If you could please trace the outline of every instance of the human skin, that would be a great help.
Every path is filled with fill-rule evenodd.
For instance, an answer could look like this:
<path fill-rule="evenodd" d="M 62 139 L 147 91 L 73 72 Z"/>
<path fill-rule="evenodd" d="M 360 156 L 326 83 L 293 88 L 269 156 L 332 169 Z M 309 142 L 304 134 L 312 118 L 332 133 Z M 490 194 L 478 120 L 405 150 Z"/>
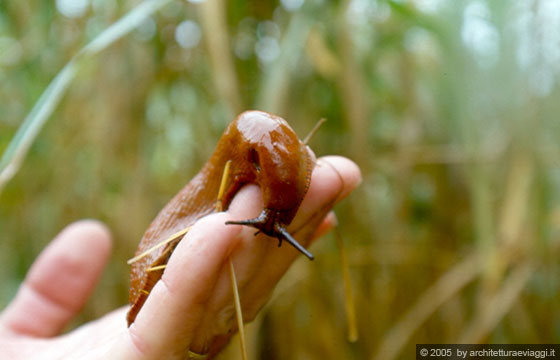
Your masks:
<path fill-rule="evenodd" d="M 225 221 L 252 218 L 262 211 L 262 196 L 258 186 L 250 185 L 240 190 L 226 212 L 210 215 L 198 221 L 176 248 L 160 281 L 156 284 L 133 324 L 128 328 L 124 319 L 128 306 L 117 309 L 100 318 L 62 335 L 61 331 L 76 315 L 91 294 L 109 257 L 111 249 L 111 237 L 107 228 L 101 223 L 91 220 L 83 220 L 70 225 L 59 234 L 40 255 L 31 268 L 14 299 L 0 315 L 0 358 L 19 359 L 184 359 L 187 351 L 217 353 L 227 342 L 236 329 L 229 275 L 228 259 L 232 260 L 235 268 L 245 321 L 251 321 L 269 298 L 276 284 L 292 263 L 301 254 L 291 246 L 277 247 L 277 240 L 254 235 L 254 229 L 237 225 L 225 225 Z M 336 218 L 330 212 L 319 224 L 308 221 L 311 216 L 347 196 L 361 181 L 360 170 L 351 160 L 336 156 L 320 158 L 313 172 L 310 188 L 293 222 L 294 229 L 303 226 L 301 232 L 313 233 L 312 239 L 316 239 L 335 225 Z"/>

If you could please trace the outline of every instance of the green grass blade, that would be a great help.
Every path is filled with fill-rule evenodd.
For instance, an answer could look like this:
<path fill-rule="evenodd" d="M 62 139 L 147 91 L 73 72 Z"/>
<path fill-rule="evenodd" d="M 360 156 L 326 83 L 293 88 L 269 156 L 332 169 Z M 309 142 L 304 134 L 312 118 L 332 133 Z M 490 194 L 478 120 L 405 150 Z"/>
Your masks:
<path fill-rule="evenodd" d="M 4 153 L 0 162 L 0 192 L 19 170 L 31 146 L 46 122 L 57 106 L 74 78 L 81 63 L 95 55 L 127 34 L 138 26 L 142 21 L 171 1 L 169 0 L 149 0 L 140 4 L 106 29 L 77 53 L 54 78 L 39 98 L 28 115 L 20 126 Z"/>

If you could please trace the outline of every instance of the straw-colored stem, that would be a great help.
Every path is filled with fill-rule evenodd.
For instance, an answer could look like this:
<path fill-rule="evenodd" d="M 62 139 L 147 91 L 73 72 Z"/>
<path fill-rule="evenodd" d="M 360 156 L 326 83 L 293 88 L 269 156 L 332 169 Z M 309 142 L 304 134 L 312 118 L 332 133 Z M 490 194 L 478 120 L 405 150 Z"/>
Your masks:
<path fill-rule="evenodd" d="M 355 305 L 349 268 L 349 264 L 345 246 L 337 226 L 334 231 L 334 233 L 339 250 L 345 297 L 345 305 L 348 327 L 348 341 L 355 342 L 358 340 L 358 331 L 356 319 Z"/>
<path fill-rule="evenodd" d="M 229 260 L 229 268 L 230 278 L 236 313 L 236 318 L 239 331 L 241 354 L 243 360 L 247 360 L 247 356 L 246 341 L 244 329 L 244 324 L 240 299 L 236 278 L 235 271 L 231 258 Z M 227 181 L 230 172 L 231 160 L 228 160 L 225 164 L 220 184 L 216 205 L 216 209 L 218 212 L 223 211 L 222 200 L 224 194 Z"/>
<path fill-rule="evenodd" d="M 230 170 L 231 162 L 231 160 L 228 160 L 225 165 L 224 168 L 223 174 L 221 179 L 220 186 L 216 203 L 216 211 L 220 212 L 223 211 L 222 203 L 222 199 L 225 192 L 225 189 Z"/>
<path fill-rule="evenodd" d="M 188 227 L 175 233 L 165 240 L 148 249 L 142 253 L 128 260 L 127 263 L 129 265 L 141 259 L 149 254 L 155 250 L 179 238 L 180 237 L 185 235 L 191 228 L 190 226 Z"/>
<path fill-rule="evenodd" d="M 321 118 L 315 125 L 312 129 L 307 135 L 302 142 L 307 145 L 310 140 L 318 130 L 326 121 L 326 119 L 325 118 Z"/>
<path fill-rule="evenodd" d="M 296 13 L 292 17 L 281 42 L 280 55 L 275 61 L 267 66 L 256 103 L 258 109 L 262 109 L 275 114 L 281 114 L 288 95 L 291 76 L 291 72 L 296 68 L 296 64 L 303 51 L 312 24 L 310 19 L 306 17 L 301 13 Z"/>
<path fill-rule="evenodd" d="M 367 139 L 367 131 L 364 130 L 368 128 L 367 118 L 369 110 L 372 106 L 373 99 L 367 96 L 368 92 L 364 82 L 364 77 L 360 72 L 360 65 L 358 60 L 355 55 L 354 41 L 353 37 L 355 33 L 352 28 L 351 21 L 347 15 L 347 11 L 351 4 L 351 0 L 346 0 L 340 13 L 338 48 L 341 57 L 342 71 L 339 72 L 339 77 L 338 82 L 344 106 L 344 116 L 350 128 L 350 134 L 352 139 L 351 148 L 354 160 L 361 164 L 366 163 L 364 156 L 368 153 L 363 150 L 368 148 Z"/>
<path fill-rule="evenodd" d="M 407 343 L 412 335 L 419 327 L 431 315 L 444 303 L 450 299 L 464 287 L 478 276 L 482 270 L 480 256 L 475 253 L 456 265 L 445 274 L 431 286 L 421 295 L 416 303 L 402 316 L 382 340 L 377 352 L 373 358 L 377 360 L 391 360 L 396 358 Z"/>
<path fill-rule="evenodd" d="M 241 355 L 243 360 L 247 360 L 247 352 L 245 336 L 244 328 L 244 324 L 241 305 L 239 293 L 238 291 L 236 277 L 234 268 L 233 263 L 230 258 L 229 262 L 229 266 L 230 280 L 231 281 L 234 300 L 236 312 L 236 317 L 238 325 L 239 335 L 240 339 Z"/>
<path fill-rule="evenodd" d="M 213 77 L 217 91 L 221 98 L 229 107 L 233 114 L 239 113 L 242 109 L 239 87 L 231 54 L 231 48 L 227 28 L 225 2 L 224 0 L 206 0 L 200 6 L 200 13 L 206 41 L 208 53 L 214 74 Z"/>
<path fill-rule="evenodd" d="M 164 270 L 167 266 L 167 264 L 162 264 L 164 265 L 160 265 L 152 267 L 146 269 L 146 272 L 156 271 L 160 270 Z"/>
<path fill-rule="evenodd" d="M 500 290 L 485 303 L 484 310 L 478 313 L 469 326 L 465 329 L 458 342 L 461 343 L 477 343 L 481 341 L 497 326 L 500 321 L 509 311 L 519 297 L 533 273 L 533 267 L 529 264 L 521 264 L 515 268 L 509 276 L 504 282 Z"/>

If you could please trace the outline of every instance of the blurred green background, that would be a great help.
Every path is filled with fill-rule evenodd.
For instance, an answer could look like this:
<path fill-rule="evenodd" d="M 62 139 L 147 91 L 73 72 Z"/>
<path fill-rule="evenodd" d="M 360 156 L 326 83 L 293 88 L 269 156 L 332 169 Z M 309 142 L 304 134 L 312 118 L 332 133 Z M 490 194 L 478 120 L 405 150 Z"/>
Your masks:
<path fill-rule="evenodd" d="M 210 155 L 225 126 L 243 109 L 262 109 L 285 117 L 302 138 L 322 116 L 329 120 L 310 142 L 317 155 L 342 154 L 358 162 L 364 174 L 362 186 L 337 208 L 341 232 L 347 246 L 361 338 L 354 344 L 347 341 L 339 251 L 331 233 L 312 248 L 317 261 L 299 260 L 278 287 L 270 304 L 248 329 L 251 359 L 413 359 L 416 343 L 490 342 L 495 343 L 552 343 L 560 341 L 559 293 L 560 209 L 560 103 L 558 80 L 560 69 L 560 2 L 553 0 L 496 1 L 492 0 L 352 0 L 208 1 L 171 1 L 128 35 L 85 62 L 31 149 L 21 169 L 0 195 L 0 308 L 8 303 L 38 252 L 68 223 L 83 218 L 97 218 L 107 223 L 114 235 L 114 254 L 96 292 L 73 327 L 127 303 L 129 259 L 142 235 L 160 208 L 194 175 Z M 82 0 L 30 1 L 2 0 L 0 4 L 0 152 L 6 149 L 16 130 L 51 80 L 82 47 L 141 1 Z M 224 358 L 238 358 L 236 340 Z"/>

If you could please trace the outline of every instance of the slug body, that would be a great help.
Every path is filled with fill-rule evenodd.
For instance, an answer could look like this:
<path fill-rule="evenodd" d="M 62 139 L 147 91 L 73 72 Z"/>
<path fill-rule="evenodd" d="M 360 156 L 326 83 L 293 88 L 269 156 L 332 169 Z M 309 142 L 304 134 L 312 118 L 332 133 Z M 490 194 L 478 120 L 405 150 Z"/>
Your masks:
<path fill-rule="evenodd" d="M 136 255 L 140 254 L 168 238 L 173 234 L 192 225 L 199 219 L 216 211 L 217 198 L 225 165 L 231 159 L 229 172 L 225 181 L 225 191 L 220 201 L 221 208 L 226 210 L 234 196 L 244 185 L 251 183 L 257 184 L 261 188 L 264 206 L 262 213 L 257 218 L 227 223 L 253 226 L 268 235 L 278 238 L 279 242 L 286 240 L 312 259 L 312 256 L 287 233 L 286 228 L 292 221 L 308 189 L 315 161 L 315 157 L 309 148 L 302 143 L 286 121 L 279 117 L 261 111 L 247 111 L 238 116 L 228 127 L 220 139 L 214 153 L 202 169 L 160 212 L 149 227 L 141 240 Z M 155 266 L 166 265 L 180 238 L 149 253 L 132 264 L 130 283 L 129 301 L 132 306 L 127 315 L 128 326 L 131 325 L 153 287 L 163 274 L 163 269 L 152 270 Z"/>

